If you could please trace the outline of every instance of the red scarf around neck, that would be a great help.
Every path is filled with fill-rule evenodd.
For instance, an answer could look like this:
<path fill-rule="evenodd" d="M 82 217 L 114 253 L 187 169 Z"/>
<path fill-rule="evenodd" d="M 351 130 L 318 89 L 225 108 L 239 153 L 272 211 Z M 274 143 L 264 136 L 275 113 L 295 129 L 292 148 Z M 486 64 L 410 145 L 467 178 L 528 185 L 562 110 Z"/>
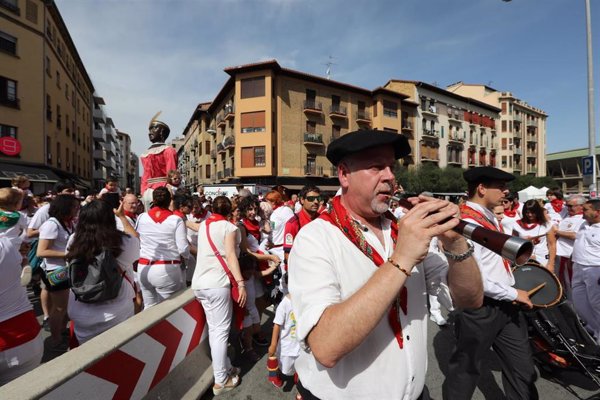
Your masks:
<path fill-rule="evenodd" d="M 535 228 L 539 225 L 537 223 L 533 223 L 529 224 L 524 221 L 522 220 L 524 219 L 519 219 L 521 220 L 517 220 L 517 224 L 521 227 L 526 230 L 530 230 Z"/>
<path fill-rule="evenodd" d="M 354 221 L 345 208 L 341 203 L 341 196 L 336 196 L 333 200 L 333 205 L 331 211 L 320 214 L 319 218 L 329 222 L 335 226 L 364 254 L 378 267 L 382 265 L 386 260 L 372 247 L 364 237 L 358 223 Z M 402 328 L 399 316 L 400 307 L 404 314 L 407 315 L 407 288 L 403 286 L 397 299 L 392 305 L 388 314 L 388 321 L 400 348 L 403 348 L 403 339 Z M 391 218 L 391 236 L 395 246 L 398 234 L 398 228 L 395 219 Z M 385 215 L 386 219 L 389 216 Z"/>
<path fill-rule="evenodd" d="M 555 199 L 550 202 L 550 203 L 552 207 L 556 213 L 560 213 L 562 210 L 564 206 L 564 201 L 559 199 Z"/>
<path fill-rule="evenodd" d="M 197 213 L 193 214 L 193 217 L 196 219 L 202 219 L 206 217 L 208 211 L 206 209 L 202 209 L 200 213 Z"/>
<path fill-rule="evenodd" d="M 495 231 L 504 233 L 504 231 L 501 224 L 498 224 L 498 228 L 494 223 L 489 220 L 481 213 L 465 204 L 460 206 L 461 218 L 469 218 L 475 221 L 485 228 Z M 503 258 L 502 259 L 506 272 L 510 274 L 511 272 L 510 267 L 510 263 L 507 259 Z"/>
<path fill-rule="evenodd" d="M 154 222 L 159 223 L 161 223 L 165 221 L 169 216 L 173 214 L 170 210 L 158 207 L 152 207 L 148 212 L 148 214 Z"/>
<path fill-rule="evenodd" d="M 307 211 L 302 208 L 298 213 L 297 212 L 300 228 L 301 228 L 310 222 L 314 219 Z M 318 213 L 315 217 L 315 218 L 319 216 L 319 214 Z"/>
<path fill-rule="evenodd" d="M 515 201 L 509 210 L 505 210 L 504 213 L 507 216 L 513 218 L 517 216 L 518 208 L 519 210 L 519 205 L 518 201 Z"/>
<path fill-rule="evenodd" d="M 213 213 L 212 213 L 210 217 L 206 220 L 206 223 L 209 224 L 212 222 L 219 221 L 227 221 L 227 218 L 219 214 Z"/>
<path fill-rule="evenodd" d="M 124 211 L 125 216 L 126 216 L 130 218 L 135 222 L 137 218 L 137 214 L 132 212 L 126 211 Z"/>
<path fill-rule="evenodd" d="M 173 210 L 173 215 L 175 215 L 183 219 L 183 220 L 187 220 L 186 219 L 185 213 L 184 215 L 180 210 L 175 210 L 174 212 Z"/>
<path fill-rule="evenodd" d="M 242 221 L 247 232 L 249 234 L 256 238 L 256 240 L 260 242 L 261 235 L 260 231 L 260 227 L 258 221 L 256 220 L 250 220 L 246 218 L 245 217 Z"/>

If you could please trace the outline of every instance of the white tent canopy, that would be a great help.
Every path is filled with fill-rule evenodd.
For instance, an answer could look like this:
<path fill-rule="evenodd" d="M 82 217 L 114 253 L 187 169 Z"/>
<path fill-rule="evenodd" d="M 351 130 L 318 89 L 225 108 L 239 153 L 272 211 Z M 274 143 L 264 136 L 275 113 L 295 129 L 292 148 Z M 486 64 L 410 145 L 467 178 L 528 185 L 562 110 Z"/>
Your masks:
<path fill-rule="evenodd" d="M 524 202 L 531 199 L 546 199 L 546 193 L 548 189 L 546 187 L 539 189 L 533 186 L 530 186 L 518 192 L 519 202 L 523 203 Z"/>

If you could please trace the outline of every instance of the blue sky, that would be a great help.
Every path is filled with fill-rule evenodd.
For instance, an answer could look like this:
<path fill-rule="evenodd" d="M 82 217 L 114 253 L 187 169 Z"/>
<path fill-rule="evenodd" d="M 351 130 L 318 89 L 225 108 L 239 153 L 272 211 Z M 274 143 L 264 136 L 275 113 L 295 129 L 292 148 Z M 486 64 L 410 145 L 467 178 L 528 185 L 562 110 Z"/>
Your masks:
<path fill-rule="evenodd" d="M 134 151 L 140 154 L 148 147 L 147 125 L 153 114 L 162 109 L 161 119 L 170 124 L 172 137 L 181 135 L 196 105 L 213 99 L 228 78 L 223 68 L 274 58 L 284 67 L 324 76 L 329 55 L 333 56 L 332 79 L 371 89 L 384 84 L 391 78 L 417 80 L 444 86 L 458 81 L 487 84 L 501 91 L 507 91 L 549 114 L 547 153 L 588 146 L 585 0 L 514 0 L 510 3 L 499 0 L 202 0 L 55 0 L 97 91 L 107 102 L 107 111 L 119 129 L 131 134 Z M 594 30 L 595 72 L 600 68 L 600 1 L 592 1 L 592 26 Z M 596 94 L 600 92 L 599 74 L 595 73 Z"/>

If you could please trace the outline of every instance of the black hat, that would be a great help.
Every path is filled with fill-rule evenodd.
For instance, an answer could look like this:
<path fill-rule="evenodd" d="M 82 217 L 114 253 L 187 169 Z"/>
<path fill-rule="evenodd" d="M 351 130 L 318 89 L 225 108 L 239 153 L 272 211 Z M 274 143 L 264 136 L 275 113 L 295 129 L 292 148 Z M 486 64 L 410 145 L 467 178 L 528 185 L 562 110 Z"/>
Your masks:
<path fill-rule="evenodd" d="M 344 135 L 337 139 L 331 142 L 327 148 L 326 156 L 333 165 L 336 165 L 345 157 L 363 150 L 383 145 L 391 145 L 394 149 L 396 160 L 410 154 L 411 150 L 410 146 L 406 137 L 397 133 L 387 131 L 371 130 L 358 130 Z"/>
<path fill-rule="evenodd" d="M 511 181 L 515 179 L 514 175 L 493 167 L 485 166 L 487 167 L 478 167 L 470 169 L 464 172 L 463 176 L 466 181 L 470 183 L 481 183 L 493 181 Z"/>

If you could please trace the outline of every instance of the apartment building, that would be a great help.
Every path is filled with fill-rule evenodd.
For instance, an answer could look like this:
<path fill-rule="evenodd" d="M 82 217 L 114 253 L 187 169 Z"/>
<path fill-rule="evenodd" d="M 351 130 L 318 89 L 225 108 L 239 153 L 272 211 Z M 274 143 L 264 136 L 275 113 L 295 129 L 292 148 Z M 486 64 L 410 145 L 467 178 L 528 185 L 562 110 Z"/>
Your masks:
<path fill-rule="evenodd" d="M 382 87 L 371 90 L 281 67 L 275 60 L 227 68 L 224 70 L 230 77 L 212 102 L 200 104 L 195 110 L 184 132 L 184 171 L 190 185 L 224 182 L 255 183 L 269 185 L 281 184 L 297 190 L 308 181 L 334 191 L 338 187 L 337 174 L 325 156 L 327 144 L 344 133 L 360 129 L 372 129 L 387 130 L 405 134 L 414 149 L 415 141 L 411 133 L 417 104 L 409 100 L 407 95 Z M 401 161 L 407 166 L 415 163 L 410 156 Z"/>
<path fill-rule="evenodd" d="M 132 156 L 131 147 L 131 140 L 130 135 L 117 129 L 117 136 L 120 150 L 118 151 L 117 158 L 117 172 L 119 179 L 119 186 L 123 189 L 130 187 L 131 189 L 133 180 L 131 168 L 131 160 Z"/>
<path fill-rule="evenodd" d="M 498 166 L 498 140 L 496 128 L 496 122 L 499 118 L 500 109 L 477 100 L 461 96 L 425 82 L 406 80 L 391 79 L 385 86 L 389 90 L 396 91 L 405 95 L 416 105 L 416 112 L 411 116 L 408 110 L 403 115 L 403 130 L 411 117 L 416 123 L 409 126 L 412 133 L 415 137 L 416 144 L 413 148 L 413 155 L 416 164 L 434 164 L 442 168 L 449 166 L 466 168 L 478 166 Z"/>
<path fill-rule="evenodd" d="M 136 153 L 132 152 L 130 155 L 130 161 L 128 169 L 127 178 L 127 187 L 130 187 L 135 194 L 140 193 L 140 169 L 139 158 Z"/>
<path fill-rule="evenodd" d="M 96 190 L 100 190 L 105 185 L 106 181 L 109 177 L 115 177 L 120 178 L 124 176 L 124 163 L 120 158 L 124 152 L 113 121 L 107 114 L 104 99 L 97 95 L 93 95 L 93 102 L 93 186 Z"/>
<path fill-rule="evenodd" d="M 500 114 L 500 147 L 499 151 L 500 161 L 499 167 L 514 174 L 532 174 L 538 176 L 546 176 L 546 140 L 547 130 L 546 126 L 547 114 L 542 110 L 532 106 L 516 97 L 510 92 L 502 92 L 488 86 L 479 84 L 466 84 L 461 81 L 447 87 L 448 91 L 475 99 L 501 109 Z"/>
<path fill-rule="evenodd" d="M 36 193 L 46 191 L 59 179 L 69 178 L 82 188 L 90 187 L 92 183 L 92 95 L 94 88 L 65 24 L 54 1 L 32 0 L 0 0 L 0 186 L 6 186 L 14 175 L 27 175 L 32 182 L 32 190 Z"/>

